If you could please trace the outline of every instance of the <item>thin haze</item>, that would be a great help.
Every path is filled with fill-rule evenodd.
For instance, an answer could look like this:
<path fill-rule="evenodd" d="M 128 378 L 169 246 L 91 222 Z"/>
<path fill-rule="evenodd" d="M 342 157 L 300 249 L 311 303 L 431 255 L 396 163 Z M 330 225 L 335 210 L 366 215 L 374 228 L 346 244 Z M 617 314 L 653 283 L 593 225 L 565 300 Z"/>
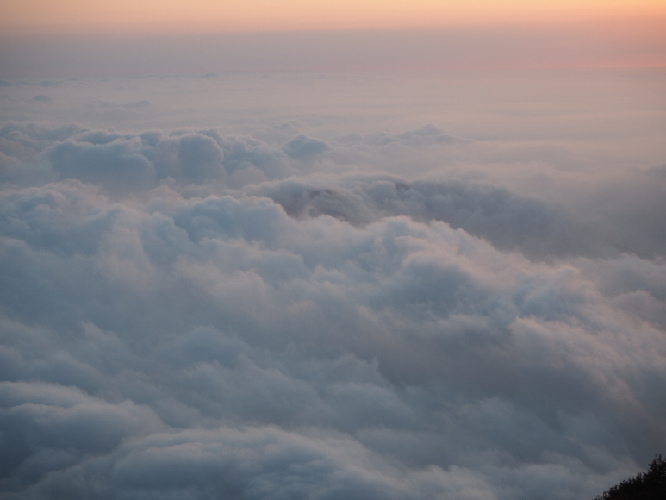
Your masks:
<path fill-rule="evenodd" d="M 122 7 L 79 2 L 81 20 L 67 15 L 74 2 L 7 3 L 15 21 L 0 50 L 0 499 L 92 498 L 109 499 L 382 499 L 551 500 L 590 499 L 666 452 L 666 142 L 666 51 L 661 18 L 639 19 L 650 10 L 634 4 L 636 16 L 622 24 L 599 14 L 593 2 L 577 21 L 571 11 L 551 23 L 515 3 L 511 8 L 534 21 L 479 23 L 482 17 L 499 19 L 490 2 L 479 2 L 476 22 L 462 16 L 445 27 L 288 31 L 286 25 L 240 32 L 168 33 L 136 18 L 131 31 L 116 22 Z M 183 3 L 163 2 L 164 27 Z M 87 29 L 106 18 L 106 27 L 91 35 Z M 290 12 L 288 2 L 265 2 Z"/>

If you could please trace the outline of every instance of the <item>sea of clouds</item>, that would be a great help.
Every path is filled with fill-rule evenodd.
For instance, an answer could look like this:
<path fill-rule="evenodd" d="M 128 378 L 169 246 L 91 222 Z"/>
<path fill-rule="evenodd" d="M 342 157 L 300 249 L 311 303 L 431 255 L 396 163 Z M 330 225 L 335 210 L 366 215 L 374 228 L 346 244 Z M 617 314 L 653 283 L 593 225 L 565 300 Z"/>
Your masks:
<path fill-rule="evenodd" d="M 590 498 L 646 465 L 656 453 L 666 452 L 666 177 L 663 102 L 653 86 L 629 74 L 483 80 L 480 76 L 412 81 L 376 77 L 277 75 L 2 81 L 0 143 L 0 498 L 201 499 L 561 499 Z M 631 86 L 632 100 L 618 99 Z"/>

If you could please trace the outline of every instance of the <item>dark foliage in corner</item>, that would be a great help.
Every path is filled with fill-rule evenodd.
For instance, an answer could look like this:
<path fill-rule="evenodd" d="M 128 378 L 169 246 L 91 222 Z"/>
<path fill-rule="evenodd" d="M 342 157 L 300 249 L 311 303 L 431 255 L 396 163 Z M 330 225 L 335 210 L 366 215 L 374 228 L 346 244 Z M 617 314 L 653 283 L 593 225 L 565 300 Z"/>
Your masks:
<path fill-rule="evenodd" d="M 666 498 L 666 460 L 663 459 L 661 454 L 657 454 L 649 466 L 647 472 L 643 473 L 638 473 L 635 477 L 624 480 L 607 490 L 601 495 L 597 496 L 594 500 L 661 500 Z"/>

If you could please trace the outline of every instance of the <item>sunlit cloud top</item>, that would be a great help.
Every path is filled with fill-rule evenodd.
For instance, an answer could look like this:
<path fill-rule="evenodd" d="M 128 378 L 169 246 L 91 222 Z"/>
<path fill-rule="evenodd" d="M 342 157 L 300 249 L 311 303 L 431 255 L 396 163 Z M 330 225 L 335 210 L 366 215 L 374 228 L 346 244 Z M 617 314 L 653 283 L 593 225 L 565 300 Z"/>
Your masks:
<path fill-rule="evenodd" d="M 88 0 L 4 0 L 0 9 L 0 28 L 5 34 L 60 33 L 211 33 L 327 29 L 410 27 L 506 23 L 585 18 L 666 15 L 666 4 L 661 0 L 542 0 L 538 2 L 523 0 L 502 1 L 496 0 L 415 0 L 409 3 L 395 0 L 341 0 L 334 2 L 319 0 L 236 0 L 221 2 L 214 0 L 121 0 L 103 2 Z"/>

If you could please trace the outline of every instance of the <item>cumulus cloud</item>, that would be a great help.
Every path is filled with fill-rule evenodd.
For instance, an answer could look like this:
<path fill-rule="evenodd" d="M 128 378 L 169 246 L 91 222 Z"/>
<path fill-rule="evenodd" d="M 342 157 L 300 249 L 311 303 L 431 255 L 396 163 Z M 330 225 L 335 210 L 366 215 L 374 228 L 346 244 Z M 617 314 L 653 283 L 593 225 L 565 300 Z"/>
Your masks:
<path fill-rule="evenodd" d="M 64 179 L 76 178 L 82 181 L 101 185 L 112 194 L 125 194 L 128 190 L 143 189 L 154 186 L 156 181 L 156 173 L 152 164 L 142 155 L 140 142 L 136 141 L 111 142 L 104 144 L 93 144 L 82 142 L 69 141 L 56 145 L 50 152 L 50 160 L 56 173 Z"/>
<path fill-rule="evenodd" d="M 0 408 L 0 489 L 2 498 L 371 498 L 552 499 L 589 498 L 646 464 L 666 441 L 664 405 L 666 301 L 663 235 L 663 165 L 636 167 L 556 193 L 528 189 L 485 173 L 466 174 L 457 169 L 384 169 L 389 159 L 455 158 L 454 148 L 479 146 L 430 124 L 397 131 L 314 133 L 297 122 L 255 129 L 192 128 L 116 130 L 77 125 L 4 124 L 0 131 Z M 564 186 L 565 172 L 545 186 Z"/>
<path fill-rule="evenodd" d="M 317 139 L 313 139 L 301 134 L 296 137 L 287 143 L 284 148 L 284 152 L 294 159 L 301 159 L 313 156 L 322 153 L 328 149 L 328 147 L 325 142 Z"/>
<path fill-rule="evenodd" d="M 420 221 L 439 220 L 487 240 L 499 249 L 519 251 L 533 259 L 579 255 L 611 257 L 627 252 L 649 257 L 663 254 L 664 223 L 659 215 L 663 210 L 663 166 L 656 166 L 599 183 L 592 191 L 588 188 L 572 189 L 567 200 L 520 194 L 481 178 L 472 179 L 457 175 L 410 178 L 382 173 L 359 174 L 347 169 L 336 176 L 322 173 L 329 163 L 312 164 L 313 158 L 328 150 L 335 157 L 336 150 L 322 141 L 298 135 L 281 148 L 250 137 L 227 136 L 214 129 L 165 133 L 156 131 L 133 134 L 85 130 L 73 125 L 54 129 L 8 125 L 2 129 L 5 180 L 22 183 L 33 182 L 39 168 L 43 182 L 55 178 L 74 179 L 100 186 L 105 193 L 114 196 L 125 196 L 147 191 L 165 183 L 178 190 L 185 186 L 202 196 L 221 190 L 244 188 L 247 194 L 271 197 L 293 217 L 329 215 L 356 225 L 366 224 L 390 215 L 405 215 Z M 413 148 L 412 138 L 434 138 L 435 143 L 447 145 L 452 141 L 437 128 L 430 126 L 392 137 L 381 134 L 355 138 L 355 143 L 391 148 L 408 138 L 407 147 Z M 348 145 L 340 144 L 342 157 L 349 154 Z M 361 158 L 368 153 L 357 144 Z M 301 160 L 309 159 L 304 169 Z M 34 166 L 25 164 L 28 158 Z"/>

